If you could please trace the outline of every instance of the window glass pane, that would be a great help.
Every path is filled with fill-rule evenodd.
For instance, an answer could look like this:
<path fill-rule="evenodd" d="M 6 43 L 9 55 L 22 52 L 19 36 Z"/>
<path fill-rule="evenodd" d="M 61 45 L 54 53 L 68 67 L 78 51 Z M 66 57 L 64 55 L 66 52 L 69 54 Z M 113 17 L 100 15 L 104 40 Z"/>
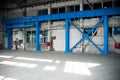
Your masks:
<path fill-rule="evenodd" d="M 84 10 L 91 10 L 91 9 L 88 4 L 84 4 Z"/>
<path fill-rule="evenodd" d="M 46 31 L 48 30 L 44 31 L 44 36 L 48 36 L 48 31 Z"/>
<path fill-rule="evenodd" d="M 80 11 L 80 6 L 79 5 L 75 5 L 75 11 Z"/>
<path fill-rule="evenodd" d="M 27 31 L 27 41 L 25 42 L 30 43 L 30 36 L 31 32 L 29 31 Z"/>
<path fill-rule="evenodd" d="M 58 8 L 53 8 L 52 10 L 52 14 L 57 14 L 58 12 Z"/>
<path fill-rule="evenodd" d="M 120 35 L 120 28 L 114 28 L 114 35 Z"/>
<path fill-rule="evenodd" d="M 120 7 L 120 1 L 118 0 L 116 0 L 114 3 L 115 7 Z"/>
<path fill-rule="evenodd" d="M 47 42 L 47 36 L 45 36 L 44 39 L 44 43 Z"/>
<path fill-rule="evenodd" d="M 109 35 L 111 38 L 112 34 L 112 28 L 110 27 L 108 31 L 109 31 Z"/>
<path fill-rule="evenodd" d="M 36 41 L 36 31 L 32 31 L 32 43 L 35 43 Z"/>
<path fill-rule="evenodd" d="M 112 2 L 111 1 L 109 2 L 104 2 L 103 4 L 104 8 L 111 8 L 112 6 Z"/>
<path fill-rule="evenodd" d="M 73 12 L 74 10 L 74 6 L 68 6 L 67 8 L 67 12 Z"/>
<path fill-rule="evenodd" d="M 35 43 L 36 41 L 36 31 L 27 31 L 27 41 L 25 42 L 30 43 Z"/>
<path fill-rule="evenodd" d="M 47 42 L 48 32 L 48 30 L 44 30 L 46 31 L 40 31 L 40 36 L 41 34 L 40 41 L 42 43 L 43 43 Z"/>
<path fill-rule="evenodd" d="M 48 14 L 48 10 L 46 9 L 44 10 L 39 10 L 38 15 L 47 15 Z"/>
<path fill-rule="evenodd" d="M 93 9 L 101 9 L 102 7 L 102 3 L 94 3 L 93 5 Z"/>
<path fill-rule="evenodd" d="M 59 13 L 64 13 L 65 11 L 65 7 L 61 7 L 60 9 L 59 7 Z"/>

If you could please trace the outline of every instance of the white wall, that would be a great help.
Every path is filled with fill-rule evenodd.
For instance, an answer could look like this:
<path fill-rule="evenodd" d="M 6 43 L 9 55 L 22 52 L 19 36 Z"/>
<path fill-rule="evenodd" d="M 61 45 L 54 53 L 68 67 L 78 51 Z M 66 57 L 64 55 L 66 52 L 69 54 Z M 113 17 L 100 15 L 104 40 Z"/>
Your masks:
<path fill-rule="evenodd" d="M 52 33 L 53 36 L 56 36 L 56 38 L 53 42 L 53 48 L 57 51 L 65 51 L 65 30 L 61 29 L 63 30 L 53 30 Z"/>
<path fill-rule="evenodd" d="M 53 46 L 56 51 L 65 51 L 65 29 L 61 29 L 59 30 L 53 30 L 52 33 L 53 36 L 56 36 L 56 38 L 53 43 Z M 74 44 L 75 46 L 75 43 L 79 41 L 81 39 L 81 35 L 80 34 L 77 30 L 73 29 L 71 29 L 70 32 L 70 49 Z M 92 40 L 94 43 L 98 45 L 98 47 L 100 47 L 103 51 L 104 47 L 104 41 L 103 34 L 102 34 L 98 36 L 95 36 Z M 116 53 L 120 53 L 120 49 L 115 49 L 114 46 L 114 42 L 110 36 L 109 38 L 109 51 L 112 52 Z M 88 47 L 87 47 L 85 52 L 88 53 L 100 53 L 97 48 L 96 48 L 90 43 Z M 73 50 L 73 52 L 81 52 L 81 46 L 79 45 L 78 47 Z M 114 38 L 118 41 L 116 42 L 120 42 L 120 36 L 118 36 Z M 85 43 L 86 45 L 86 40 Z"/>

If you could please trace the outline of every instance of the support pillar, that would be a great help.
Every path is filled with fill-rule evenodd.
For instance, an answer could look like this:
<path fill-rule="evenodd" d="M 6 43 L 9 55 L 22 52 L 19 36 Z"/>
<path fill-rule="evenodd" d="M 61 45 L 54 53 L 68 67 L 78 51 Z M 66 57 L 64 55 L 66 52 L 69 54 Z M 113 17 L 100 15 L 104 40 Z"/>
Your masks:
<path fill-rule="evenodd" d="M 23 50 L 27 49 L 26 48 L 26 28 L 23 28 Z"/>
<path fill-rule="evenodd" d="M 104 47 L 103 54 L 105 54 L 105 55 L 109 53 L 108 50 L 108 16 L 104 16 Z"/>
<path fill-rule="evenodd" d="M 48 42 L 51 42 L 52 31 L 51 30 L 51 21 L 48 21 Z M 48 6 L 48 14 L 51 14 L 51 3 L 49 3 Z M 48 50 L 50 51 L 51 50 L 51 46 L 48 46 Z"/>
<path fill-rule="evenodd" d="M 39 39 L 40 35 L 39 37 L 40 31 L 39 26 L 39 22 L 37 20 L 36 25 L 36 52 L 39 52 L 40 50 L 40 45 L 39 41 L 41 40 L 39 40 L 40 38 Z"/>
<path fill-rule="evenodd" d="M 68 53 L 70 52 L 70 36 L 69 38 L 70 34 L 69 23 L 68 18 L 66 18 L 66 25 L 65 30 L 66 30 L 65 34 L 66 32 L 65 36 L 66 34 L 65 39 L 65 52 Z"/>
<path fill-rule="evenodd" d="M 13 29 L 7 29 L 8 40 L 7 38 L 8 42 L 7 47 L 8 50 L 11 50 L 12 44 L 12 32 L 11 34 L 12 30 Z"/>
<path fill-rule="evenodd" d="M 80 20 L 80 27 L 83 29 L 81 29 L 84 33 L 84 23 L 83 25 L 84 22 L 82 18 Z M 84 5 L 84 0 L 80 0 L 80 11 L 83 11 L 83 6 L 84 8 L 83 3 Z M 83 54 L 84 50 L 84 41 L 82 41 L 81 51 Z M 83 35 L 79 35 L 83 37 L 81 38 L 84 39 Z"/>

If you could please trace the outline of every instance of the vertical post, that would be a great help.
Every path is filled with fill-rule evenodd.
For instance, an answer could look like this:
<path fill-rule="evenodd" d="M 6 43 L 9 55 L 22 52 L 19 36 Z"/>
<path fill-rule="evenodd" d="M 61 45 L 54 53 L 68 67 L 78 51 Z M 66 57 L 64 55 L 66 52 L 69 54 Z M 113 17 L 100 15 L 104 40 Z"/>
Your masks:
<path fill-rule="evenodd" d="M 7 49 L 10 50 L 11 50 L 12 44 L 12 35 L 10 27 L 9 29 L 7 28 L 8 41 Z"/>
<path fill-rule="evenodd" d="M 25 47 L 26 43 L 25 45 L 26 41 L 26 30 L 27 29 L 23 28 L 23 37 L 22 35 L 23 39 L 23 50 L 25 50 Z"/>
<path fill-rule="evenodd" d="M 104 49 L 103 54 L 105 54 L 105 55 L 109 53 L 108 50 L 108 16 L 104 16 Z"/>
<path fill-rule="evenodd" d="M 104 3 L 102 0 L 102 8 L 104 8 L 103 2 Z"/>
<path fill-rule="evenodd" d="M 51 21 L 49 19 L 48 24 L 48 42 L 51 42 L 52 31 L 51 30 Z M 51 3 L 49 3 L 48 6 L 48 14 L 51 14 Z M 52 45 L 48 46 L 48 50 L 50 51 L 51 50 L 51 46 Z"/>
<path fill-rule="evenodd" d="M 70 41 L 69 35 L 70 37 L 69 26 L 69 22 L 67 17 L 66 19 L 66 31 L 65 42 L 66 42 L 65 45 L 65 52 L 68 53 L 70 52 L 70 47 L 69 49 L 70 44 L 69 46 L 70 42 L 69 39 Z"/>
<path fill-rule="evenodd" d="M 83 21 L 84 23 L 83 18 L 81 18 L 80 21 L 80 26 L 82 31 L 84 32 L 84 26 Z M 84 5 L 84 0 L 79 0 L 80 4 L 80 11 L 83 11 L 83 6 L 84 8 L 83 3 Z M 81 50 L 82 54 L 84 51 L 84 41 L 82 41 L 82 42 L 81 45 L 82 43 Z M 83 33 L 82 35 L 79 35 L 83 38 L 81 39 L 84 39 Z"/>
<path fill-rule="evenodd" d="M 39 27 L 39 22 L 37 20 L 36 25 L 36 52 L 39 52 L 40 50 L 39 37 L 40 30 Z"/>

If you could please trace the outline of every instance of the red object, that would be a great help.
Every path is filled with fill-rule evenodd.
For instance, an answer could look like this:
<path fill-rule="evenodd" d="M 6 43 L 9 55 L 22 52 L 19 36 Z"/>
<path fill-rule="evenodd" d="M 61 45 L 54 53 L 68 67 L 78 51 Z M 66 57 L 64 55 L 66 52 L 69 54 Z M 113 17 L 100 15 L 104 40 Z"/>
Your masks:
<path fill-rule="evenodd" d="M 120 43 L 115 42 L 114 46 L 115 48 L 120 49 Z"/>
<path fill-rule="evenodd" d="M 46 42 L 46 46 L 50 46 L 50 42 Z"/>

